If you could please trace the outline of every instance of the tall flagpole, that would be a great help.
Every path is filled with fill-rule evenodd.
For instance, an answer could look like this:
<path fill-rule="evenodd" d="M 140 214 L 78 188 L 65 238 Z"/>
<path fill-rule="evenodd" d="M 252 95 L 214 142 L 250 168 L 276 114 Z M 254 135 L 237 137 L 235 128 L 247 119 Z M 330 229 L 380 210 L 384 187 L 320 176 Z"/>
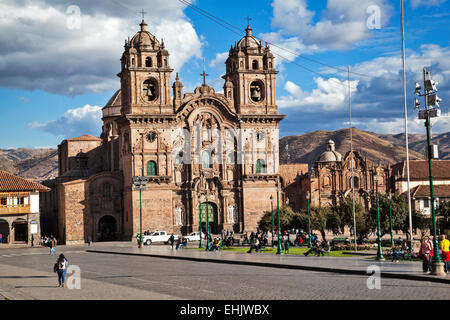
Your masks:
<path fill-rule="evenodd" d="M 409 159 L 408 133 L 407 116 L 407 110 L 406 91 L 406 87 L 405 64 L 405 50 L 404 29 L 403 0 L 401 0 L 401 22 L 402 44 L 402 58 L 403 80 L 403 85 L 404 107 L 404 121 L 405 131 L 406 153 L 406 157 L 407 179 L 408 203 L 409 222 L 409 226 L 411 245 L 411 250 L 412 248 L 413 233 L 412 224 L 411 198 L 410 189 L 410 182 Z"/>
<path fill-rule="evenodd" d="M 350 142 L 351 164 L 351 172 L 352 176 L 351 180 L 352 196 L 353 220 L 354 220 L 353 233 L 354 237 L 355 251 L 357 251 L 356 229 L 356 222 L 355 207 L 355 203 L 354 182 L 354 178 L 353 157 L 352 136 L 352 131 L 351 110 L 351 100 L 350 79 L 350 70 L 348 65 L 348 90 L 349 110 L 349 114 L 350 136 Z"/>

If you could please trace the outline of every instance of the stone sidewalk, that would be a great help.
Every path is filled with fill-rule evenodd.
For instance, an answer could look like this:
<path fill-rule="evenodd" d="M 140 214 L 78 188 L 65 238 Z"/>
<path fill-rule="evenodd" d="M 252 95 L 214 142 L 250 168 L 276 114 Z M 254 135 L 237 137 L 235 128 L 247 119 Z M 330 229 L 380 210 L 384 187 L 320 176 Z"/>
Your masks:
<path fill-rule="evenodd" d="M 117 285 L 101 281 L 92 280 L 84 278 L 82 280 L 80 289 L 71 289 L 67 288 L 67 277 L 66 280 L 66 288 L 57 288 L 58 279 L 55 273 L 39 271 L 31 268 L 13 267 L 6 265 L 0 264 L 0 300 L 92 300 L 179 300 L 180 298 L 175 296 L 163 294 L 155 291 L 141 290 L 125 286 Z"/>
<path fill-rule="evenodd" d="M 157 245 L 145 246 L 139 249 L 135 243 L 130 243 L 117 246 L 96 246 L 96 248 L 87 248 L 87 252 L 109 254 L 133 255 L 204 262 L 248 265 L 277 268 L 340 273 L 346 274 L 369 275 L 374 272 L 369 270 L 374 266 L 379 267 L 381 277 L 421 281 L 426 281 L 450 284 L 450 279 L 449 275 L 441 277 L 425 274 L 422 271 L 422 266 L 421 262 L 408 261 L 402 261 L 395 263 L 389 260 L 381 261 L 370 259 L 366 256 L 344 257 L 329 257 L 303 256 L 283 254 L 279 255 L 266 253 L 252 253 L 219 251 L 209 252 L 198 250 L 183 249 L 179 250 L 172 249 L 167 245 Z"/>

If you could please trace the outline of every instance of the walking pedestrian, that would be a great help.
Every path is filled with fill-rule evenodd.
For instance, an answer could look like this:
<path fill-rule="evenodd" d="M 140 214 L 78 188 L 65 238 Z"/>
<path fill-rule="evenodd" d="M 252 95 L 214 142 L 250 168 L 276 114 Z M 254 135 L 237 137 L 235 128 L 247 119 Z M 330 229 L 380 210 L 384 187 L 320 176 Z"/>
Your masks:
<path fill-rule="evenodd" d="M 55 243 L 56 241 L 53 236 L 51 236 L 48 242 L 48 243 L 50 250 L 50 255 L 54 254 L 56 250 L 54 249 L 56 248 L 54 248 L 56 244 Z"/>
<path fill-rule="evenodd" d="M 64 255 L 62 254 L 61 253 L 56 263 L 57 265 L 58 281 L 58 287 L 64 287 L 65 277 L 66 272 L 68 264 L 68 262 Z"/>
<path fill-rule="evenodd" d="M 249 251 L 246 252 L 249 253 L 250 253 L 255 249 L 256 252 L 258 252 L 259 245 L 259 241 L 258 238 L 255 238 L 255 239 L 251 244 Z"/>
<path fill-rule="evenodd" d="M 175 238 L 173 234 L 172 233 L 169 239 L 170 244 L 172 249 L 173 249 L 174 244 L 175 240 Z"/>
<path fill-rule="evenodd" d="M 0 232 L 0 245 L 2 242 L 2 234 Z"/>
<path fill-rule="evenodd" d="M 444 270 L 447 274 L 449 272 L 450 268 L 450 242 L 447 238 L 446 240 L 446 235 L 442 234 L 440 238 L 441 238 L 440 245 L 439 245 L 441 252 L 441 256 L 444 263 Z"/>

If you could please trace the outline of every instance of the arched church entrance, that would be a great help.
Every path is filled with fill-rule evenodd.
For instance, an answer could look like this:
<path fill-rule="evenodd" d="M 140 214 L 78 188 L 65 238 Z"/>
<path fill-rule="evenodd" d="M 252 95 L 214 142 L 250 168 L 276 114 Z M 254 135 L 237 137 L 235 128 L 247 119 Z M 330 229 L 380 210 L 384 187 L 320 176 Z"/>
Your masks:
<path fill-rule="evenodd" d="M 24 219 L 18 219 L 13 222 L 14 236 L 14 242 L 26 242 L 27 240 L 28 232 L 28 228 L 27 221 Z"/>
<path fill-rule="evenodd" d="M 202 203 L 201 204 L 201 210 L 200 208 L 201 213 L 202 227 L 202 233 L 203 231 L 206 235 L 206 212 L 208 212 L 208 216 L 209 230 L 210 234 L 216 234 L 219 232 L 218 223 L 218 213 L 217 206 L 215 203 L 209 202 L 208 203 L 204 202 Z"/>
<path fill-rule="evenodd" d="M 112 241 L 116 240 L 116 227 L 117 223 L 115 218 L 109 215 L 106 215 L 101 218 L 98 223 L 98 241 Z"/>
<path fill-rule="evenodd" d="M 0 232 L 1 236 L 0 243 L 8 243 L 9 231 L 9 224 L 6 220 L 2 219 L 0 219 Z"/>

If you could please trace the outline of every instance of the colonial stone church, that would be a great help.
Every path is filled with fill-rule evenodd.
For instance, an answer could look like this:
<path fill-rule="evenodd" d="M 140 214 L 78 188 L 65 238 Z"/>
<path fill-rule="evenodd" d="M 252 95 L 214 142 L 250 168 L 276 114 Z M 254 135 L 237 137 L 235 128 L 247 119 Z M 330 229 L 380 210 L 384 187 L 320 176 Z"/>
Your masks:
<path fill-rule="evenodd" d="M 378 190 L 380 194 L 384 194 L 390 191 L 390 166 L 384 166 L 379 163 L 375 163 L 362 156 L 359 152 L 353 150 L 353 154 L 349 151 L 343 156 L 335 150 L 335 144 L 333 140 L 329 140 L 327 143 L 326 151 L 321 154 L 315 163 L 312 172 L 301 177 L 302 194 L 310 193 L 310 200 L 312 206 L 337 205 L 343 197 L 352 197 L 352 168 L 354 180 L 355 200 L 368 210 L 371 205 L 371 197 L 375 196 L 376 188 L 375 176 L 378 176 Z"/>
<path fill-rule="evenodd" d="M 147 30 L 147 25 L 143 19 L 137 33 L 125 42 L 123 54 L 121 58 L 120 87 L 103 109 L 103 126 L 100 138 L 88 135 L 64 140 L 59 146 L 59 177 L 45 182 L 53 190 L 44 195 L 42 203 L 43 233 L 58 235 L 59 241 L 68 244 L 93 240 L 131 240 L 139 232 L 141 207 L 143 230 L 164 230 L 181 234 L 199 230 L 200 218 L 205 231 L 207 211 L 210 229 L 214 234 L 223 229 L 239 232 L 255 230 L 262 215 L 271 208 L 271 198 L 276 199 L 280 177 L 278 173 L 278 126 L 284 115 L 278 115 L 275 94 L 275 81 L 277 72 L 274 68 L 274 58 L 269 48 L 252 36 L 252 29 L 248 26 L 242 39 L 232 45 L 225 66 L 223 93 L 216 93 L 212 87 L 208 86 L 203 72 L 203 82 L 191 93 L 184 93 L 178 73 L 171 86 L 170 54 L 165 45 Z M 137 176 L 145 176 L 146 190 L 136 191 L 132 179 Z"/>

